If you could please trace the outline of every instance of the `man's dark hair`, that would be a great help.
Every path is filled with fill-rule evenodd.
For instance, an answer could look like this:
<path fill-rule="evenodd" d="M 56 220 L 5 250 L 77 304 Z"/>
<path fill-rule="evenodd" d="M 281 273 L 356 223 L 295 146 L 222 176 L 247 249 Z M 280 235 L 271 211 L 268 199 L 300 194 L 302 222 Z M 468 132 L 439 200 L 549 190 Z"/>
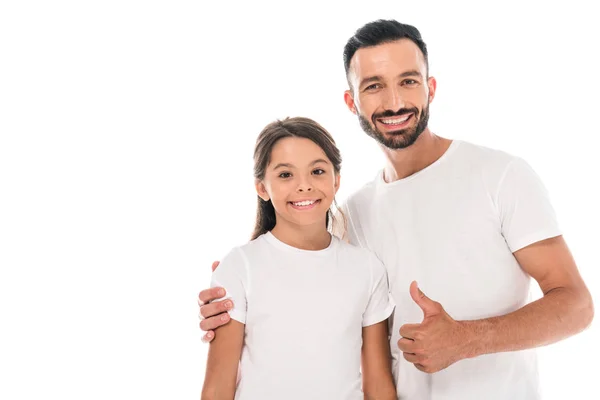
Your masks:
<path fill-rule="evenodd" d="M 345 45 L 343 54 L 345 71 L 347 76 L 352 57 L 360 48 L 376 46 L 382 44 L 391 42 L 402 39 L 409 39 L 417 45 L 423 54 L 427 69 L 429 71 L 427 48 L 418 29 L 411 25 L 400 23 L 394 20 L 381 20 L 381 19 L 369 23 L 358 29 Z"/>

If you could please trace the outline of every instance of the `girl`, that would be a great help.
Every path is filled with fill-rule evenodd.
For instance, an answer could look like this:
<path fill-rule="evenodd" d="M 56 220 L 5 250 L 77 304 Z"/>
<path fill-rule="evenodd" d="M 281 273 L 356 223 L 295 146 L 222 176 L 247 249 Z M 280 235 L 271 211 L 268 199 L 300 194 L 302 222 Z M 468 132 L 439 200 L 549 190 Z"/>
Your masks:
<path fill-rule="evenodd" d="M 235 308 L 230 311 L 231 321 L 221 328 L 210 344 L 202 400 L 238 399 L 243 400 L 321 400 L 396 399 L 390 364 L 387 319 L 395 308 L 388 292 L 388 283 L 384 267 L 372 253 L 344 242 L 329 233 L 328 228 L 334 219 L 330 208 L 339 187 L 341 159 L 333 138 L 318 123 L 306 118 L 290 118 L 268 124 L 259 135 L 254 152 L 254 172 L 258 203 L 256 224 L 251 243 L 232 249 L 214 272 L 212 285 L 224 287 Z M 241 379 L 237 383 L 238 365 Z"/>

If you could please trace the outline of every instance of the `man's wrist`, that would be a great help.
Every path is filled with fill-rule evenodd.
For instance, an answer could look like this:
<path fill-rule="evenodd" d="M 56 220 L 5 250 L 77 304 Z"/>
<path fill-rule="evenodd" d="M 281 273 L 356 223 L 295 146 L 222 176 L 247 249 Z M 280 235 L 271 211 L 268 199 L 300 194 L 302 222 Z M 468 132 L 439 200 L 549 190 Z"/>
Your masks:
<path fill-rule="evenodd" d="M 464 347 L 461 355 L 463 359 L 472 358 L 487 354 L 490 347 L 490 337 L 494 335 L 492 333 L 494 324 L 490 321 L 486 319 L 481 320 L 457 321 L 461 324 L 462 330 L 462 334 L 464 338 Z"/>

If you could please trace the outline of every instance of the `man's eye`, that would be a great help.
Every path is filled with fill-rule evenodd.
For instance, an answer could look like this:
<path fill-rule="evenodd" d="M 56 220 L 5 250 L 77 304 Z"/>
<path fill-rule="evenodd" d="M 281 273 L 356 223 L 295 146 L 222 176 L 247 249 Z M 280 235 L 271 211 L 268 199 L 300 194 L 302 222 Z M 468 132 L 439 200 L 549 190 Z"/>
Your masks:
<path fill-rule="evenodd" d="M 313 174 L 317 175 L 321 175 L 325 173 L 326 172 L 322 169 L 315 169 L 313 172 Z"/>
<path fill-rule="evenodd" d="M 368 86 L 364 89 L 367 90 L 374 90 L 378 88 L 379 88 L 379 84 L 373 84 Z"/>
<path fill-rule="evenodd" d="M 287 172 L 283 172 L 279 174 L 279 177 L 282 178 L 287 178 L 291 177 L 291 173 Z"/>
<path fill-rule="evenodd" d="M 418 83 L 416 80 L 412 79 L 408 79 L 403 81 L 403 84 L 408 85 L 414 85 Z"/>

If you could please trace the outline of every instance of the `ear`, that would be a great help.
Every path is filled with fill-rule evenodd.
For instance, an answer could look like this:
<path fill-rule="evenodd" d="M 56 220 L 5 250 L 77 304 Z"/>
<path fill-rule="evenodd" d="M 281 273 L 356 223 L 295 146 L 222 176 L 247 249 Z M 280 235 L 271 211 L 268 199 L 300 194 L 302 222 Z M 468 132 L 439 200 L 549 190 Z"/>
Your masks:
<path fill-rule="evenodd" d="M 344 93 L 344 100 L 348 108 L 352 113 L 356 115 L 357 114 L 357 110 L 353 95 L 351 90 L 346 90 Z"/>
<path fill-rule="evenodd" d="M 433 100 L 435 96 L 437 86 L 437 82 L 435 78 L 433 77 L 429 77 L 428 80 L 429 95 L 428 100 L 430 104 Z"/>
<path fill-rule="evenodd" d="M 340 174 L 336 174 L 335 176 L 335 180 L 334 184 L 335 192 L 333 193 L 337 194 L 338 191 L 340 186 L 340 178 L 341 178 Z"/>
<path fill-rule="evenodd" d="M 255 185 L 256 191 L 259 197 L 265 201 L 269 201 L 270 197 L 263 182 L 259 180 L 255 181 Z"/>

